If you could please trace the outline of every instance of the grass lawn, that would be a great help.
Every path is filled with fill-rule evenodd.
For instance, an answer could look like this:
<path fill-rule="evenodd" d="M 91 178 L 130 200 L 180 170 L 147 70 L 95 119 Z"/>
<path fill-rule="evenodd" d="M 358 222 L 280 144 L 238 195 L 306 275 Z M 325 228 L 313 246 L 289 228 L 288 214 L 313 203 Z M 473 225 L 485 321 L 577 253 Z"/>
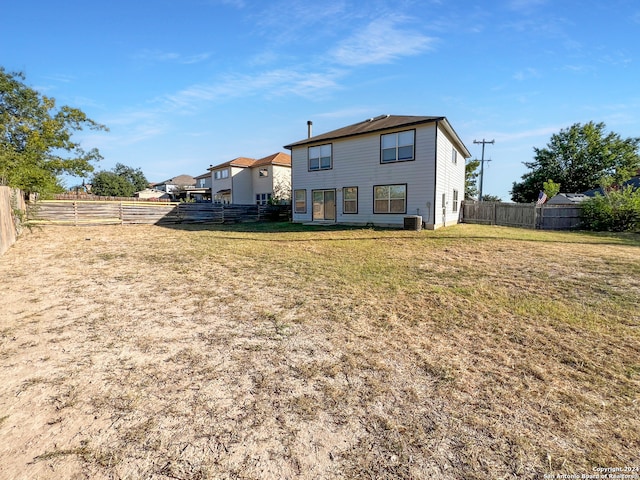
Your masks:
<path fill-rule="evenodd" d="M 464 224 L 432 232 L 245 223 L 235 226 L 176 226 L 44 227 L 26 235 L 0 259 L 3 290 L 0 334 L 0 478 L 195 479 L 337 479 L 341 478 L 422 479 L 542 478 L 546 475 L 595 474 L 598 468 L 640 468 L 640 236 L 548 232 Z"/>

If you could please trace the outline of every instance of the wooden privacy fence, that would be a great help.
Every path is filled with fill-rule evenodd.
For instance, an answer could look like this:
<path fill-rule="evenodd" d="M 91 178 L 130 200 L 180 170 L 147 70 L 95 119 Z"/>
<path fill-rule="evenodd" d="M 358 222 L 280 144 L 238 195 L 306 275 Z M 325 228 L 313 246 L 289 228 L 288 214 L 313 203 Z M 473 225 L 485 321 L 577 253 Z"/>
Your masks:
<path fill-rule="evenodd" d="M 4 254 L 16 241 L 20 231 L 20 216 L 26 209 L 22 191 L 5 186 L 0 186 L 0 255 Z"/>
<path fill-rule="evenodd" d="M 32 203 L 28 205 L 28 215 L 31 222 L 37 224 L 76 225 L 141 224 L 213 223 L 255 222 L 269 217 L 273 220 L 273 215 L 268 206 L 248 205 L 228 205 L 209 203 L 181 203 L 113 201 L 72 201 L 46 200 Z"/>
<path fill-rule="evenodd" d="M 462 219 L 463 223 L 471 223 L 529 228 L 549 230 L 560 230 L 575 229 L 580 227 L 580 220 L 581 206 L 567 206 L 562 205 L 544 206 L 539 206 L 532 204 L 516 204 L 496 202 L 465 202 L 463 206 Z"/>

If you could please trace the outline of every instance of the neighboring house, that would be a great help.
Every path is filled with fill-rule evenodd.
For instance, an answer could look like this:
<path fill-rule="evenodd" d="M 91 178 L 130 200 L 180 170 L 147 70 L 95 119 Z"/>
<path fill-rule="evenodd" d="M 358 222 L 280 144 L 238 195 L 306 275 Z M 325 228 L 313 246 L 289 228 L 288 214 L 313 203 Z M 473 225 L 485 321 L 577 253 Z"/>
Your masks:
<path fill-rule="evenodd" d="M 211 201 L 212 197 L 211 191 L 212 181 L 211 172 L 206 173 L 195 177 L 195 187 L 191 190 L 186 190 L 189 197 L 193 198 L 197 201 Z"/>
<path fill-rule="evenodd" d="M 433 229 L 458 222 L 465 189 L 465 159 L 472 156 L 445 117 L 384 115 L 287 145 L 292 158 L 293 222 L 330 222 L 392 226 L 403 226 L 405 216 L 419 215 L 424 226 Z"/>
<path fill-rule="evenodd" d="M 582 194 L 560 193 L 550 199 L 545 202 L 545 205 L 578 205 L 585 200 L 589 198 L 587 195 Z"/>
<path fill-rule="evenodd" d="M 635 190 L 640 189 L 640 170 L 637 175 L 630 178 L 630 179 L 623 183 L 622 187 L 632 186 Z M 603 195 L 604 193 L 601 187 L 584 192 L 586 196 L 593 197 L 597 194 Z"/>
<path fill-rule="evenodd" d="M 189 175 L 183 174 L 159 183 L 151 184 L 152 188 L 166 192 L 173 199 L 183 196 L 185 191 L 195 188 L 196 182 L 195 178 Z"/>
<path fill-rule="evenodd" d="M 134 196 L 141 199 L 158 199 L 167 200 L 171 197 L 164 191 L 153 188 L 148 188 L 134 193 Z"/>
<path fill-rule="evenodd" d="M 290 201 L 291 167 L 291 157 L 285 153 L 277 153 L 257 160 L 245 157 L 239 157 L 221 164 L 213 166 L 209 169 L 212 182 L 212 198 L 214 203 L 243 204 L 266 204 L 273 196 L 283 201 Z"/>

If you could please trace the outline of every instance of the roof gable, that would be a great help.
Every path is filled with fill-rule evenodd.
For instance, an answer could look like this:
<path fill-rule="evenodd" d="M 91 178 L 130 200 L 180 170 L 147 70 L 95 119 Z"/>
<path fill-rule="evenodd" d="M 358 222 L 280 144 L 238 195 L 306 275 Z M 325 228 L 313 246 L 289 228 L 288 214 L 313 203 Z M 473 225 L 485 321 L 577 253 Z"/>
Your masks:
<path fill-rule="evenodd" d="M 210 167 L 209 169 L 210 171 L 228 167 L 230 166 L 246 168 L 251 166 L 256 160 L 251 158 L 245 157 L 238 157 L 232 160 Z"/>
<path fill-rule="evenodd" d="M 279 152 L 258 160 L 256 160 L 252 167 L 258 167 L 268 165 L 291 166 L 291 156 L 288 154 Z"/>
<path fill-rule="evenodd" d="M 270 165 L 291 166 L 291 158 L 289 154 L 279 152 L 257 160 L 246 157 L 239 157 L 221 164 L 210 167 L 209 170 L 212 171 L 231 166 L 235 167 L 250 168 L 261 166 Z"/>

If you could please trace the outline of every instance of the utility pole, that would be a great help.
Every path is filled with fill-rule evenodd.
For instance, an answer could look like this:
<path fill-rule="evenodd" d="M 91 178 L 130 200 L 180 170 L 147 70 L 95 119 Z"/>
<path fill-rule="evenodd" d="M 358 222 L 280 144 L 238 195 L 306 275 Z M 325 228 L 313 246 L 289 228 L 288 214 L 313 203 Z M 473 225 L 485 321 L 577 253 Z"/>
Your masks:
<path fill-rule="evenodd" d="M 495 140 L 487 141 L 483 138 L 483 140 L 481 141 L 474 140 L 473 143 L 476 144 L 482 144 L 482 150 L 481 165 L 480 178 L 479 197 L 479 201 L 482 201 L 483 195 L 483 176 L 484 164 L 485 160 L 484 158 L 485 144 L 494 144 Z M 489 159 L 485 161 L 490 161 Z"/>

